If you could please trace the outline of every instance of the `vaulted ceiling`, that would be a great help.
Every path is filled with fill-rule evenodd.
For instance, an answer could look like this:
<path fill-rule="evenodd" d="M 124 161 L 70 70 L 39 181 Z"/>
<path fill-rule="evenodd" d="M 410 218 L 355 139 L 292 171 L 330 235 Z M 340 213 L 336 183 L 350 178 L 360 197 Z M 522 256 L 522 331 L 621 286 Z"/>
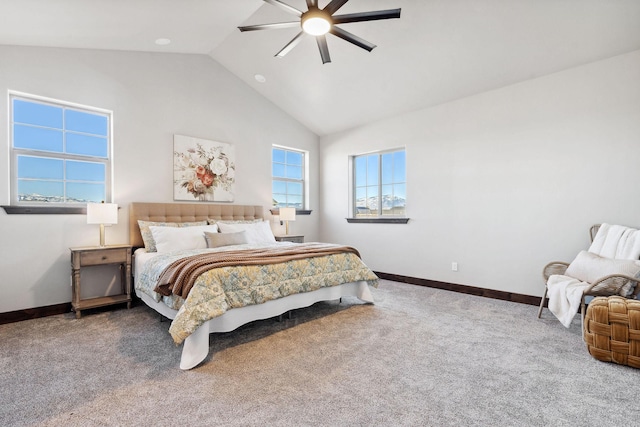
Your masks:
<path fill-rule="evenodd" d="M 259 0 L 0 0 L 0 44 L 199 54 L 208 55 L 318 135 L 330 134 L 388 117 L 450 101 L 606 58 L 640 49 L 640 0 L 350 0 L 336 14 L 395 8 L 402 8 L 401 19 L 345 24 L 341 27 L 377 45 L 371 53 L 332 35 L 326 35 L 332 62 L 323 65 L 314 37 L 306 36 L 285 58 L 274 58 L 275 54 L 299 32 L 299 27 L 240 33 L 237 26 L 289 21 L 296 18 L 277 7 Z M 307 11 L 306 0 L 281 0 L 300 10 Z M 158 45 L 153 42 L 160 38 L 171 39 L 170 45 Z M 257 73 L 267 80 L 261 84 L 255 78 Z M 322 8 L 329 0 L 319 1 Z"/>

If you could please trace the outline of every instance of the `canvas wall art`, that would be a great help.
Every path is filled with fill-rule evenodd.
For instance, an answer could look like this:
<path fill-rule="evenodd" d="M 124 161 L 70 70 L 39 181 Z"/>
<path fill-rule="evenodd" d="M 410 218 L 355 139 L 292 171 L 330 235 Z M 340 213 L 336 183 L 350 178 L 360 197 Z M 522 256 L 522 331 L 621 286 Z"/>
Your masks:
<path fill-rule="evenodd" d="M 199 201 L 230 202 L 234 201 L 235 173 L 235 159 L 234 146 L 230 144 L 181 135 L 174 135 L 174 201 Z"/>

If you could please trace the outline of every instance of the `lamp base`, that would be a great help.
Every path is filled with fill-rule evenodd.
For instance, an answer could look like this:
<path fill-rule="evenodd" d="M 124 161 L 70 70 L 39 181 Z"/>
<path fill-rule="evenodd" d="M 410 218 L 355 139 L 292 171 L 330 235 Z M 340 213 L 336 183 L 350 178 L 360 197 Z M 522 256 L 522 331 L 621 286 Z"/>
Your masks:
<path fill-rule="evenodd" d="M 100 247 L 105 247 L 105 228 L 104 224 L 100 224 Z"/>

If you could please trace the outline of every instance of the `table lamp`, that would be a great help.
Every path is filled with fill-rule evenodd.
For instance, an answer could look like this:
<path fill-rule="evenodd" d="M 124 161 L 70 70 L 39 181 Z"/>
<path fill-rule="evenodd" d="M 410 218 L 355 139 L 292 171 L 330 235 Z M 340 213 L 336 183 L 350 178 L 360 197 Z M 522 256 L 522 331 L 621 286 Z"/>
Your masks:
<path fill-rule="evenodd" d="M 87 224 L 100 224 L 100 247 L 105 247 L 105 224 L 109 225 L 118 223 L 118 205 L 111 203 L 87 203 Z"/>
<path fill-rule="evenodd" d="M 296 209 L 292 207 L 281 207 L 279 210 L 279 215 L 280 221 L 284 221 L 286 225 L 286 230 L 285 234 L 288 235 L 289 233 L 289 221 L 295 221 L 296 219 Z"/>

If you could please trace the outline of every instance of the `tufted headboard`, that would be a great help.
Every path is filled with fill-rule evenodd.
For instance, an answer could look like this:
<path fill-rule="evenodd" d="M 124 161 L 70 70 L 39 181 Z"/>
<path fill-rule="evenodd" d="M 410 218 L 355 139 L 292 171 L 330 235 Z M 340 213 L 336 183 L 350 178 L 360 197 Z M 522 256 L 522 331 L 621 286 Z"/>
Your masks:
<path fill-rule="evenodd" d="M 135 248 L 144 246 L 138 222 L 138 220 L 165 222 L 188 222 L 205 220 L 209 218 L 219 220 L 241 220 L 264 219 L 263 207 L 255 205 L 229 205 L 207 204 L 183 203 L 151 203 L 133 202 L 129 208 L 129 236 L 130 244 Z"/>

